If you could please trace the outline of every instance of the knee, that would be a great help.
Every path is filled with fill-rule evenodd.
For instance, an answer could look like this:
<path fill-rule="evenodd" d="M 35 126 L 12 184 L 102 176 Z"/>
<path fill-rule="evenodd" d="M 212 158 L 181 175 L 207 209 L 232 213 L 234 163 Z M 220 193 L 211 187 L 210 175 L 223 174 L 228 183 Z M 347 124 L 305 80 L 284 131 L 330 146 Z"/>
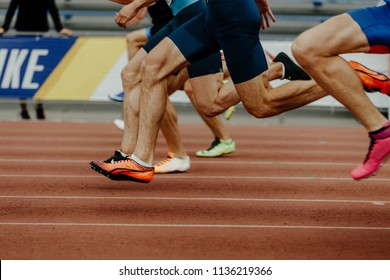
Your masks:
<path fill-rule="evenodd" d="M 141 78 L 139 70 L 136 70 L 139 68 L 137 68 L 129 62 L 121 71 L 121 79 L 124 87 L 132 87 L 139 83 L 139 82 Z"/>
<path fill-rule="evenodd" d="M 141 71 L 142 75 L 142 79 L 150 82 L 155 83 L 159 81 L 162 81 L 165 76 L 163 74 L 161 70 L 162 69 L 162 65 L 160 65 L 159 61 L 152 58 L 147 58 L 142 62 Z"/>
<path fill-rule="evenodd" d="M 305 38 L 305 34 L 304 34 L 300 36 L 292 43 L 291 50 L 293 55 L 297 62 L 304 68 L 312 62 L 314 61 L 316 54 L 316 49 L 310 42 L 310 40 L 306 40 Z"/>
<path fill-rule="evenodd" d="M 137 38 L 134 32 L 131 32 L 127 34 L 126 37 L 126 41 L 128 46 L 132 45 L 136 42 Z"/>

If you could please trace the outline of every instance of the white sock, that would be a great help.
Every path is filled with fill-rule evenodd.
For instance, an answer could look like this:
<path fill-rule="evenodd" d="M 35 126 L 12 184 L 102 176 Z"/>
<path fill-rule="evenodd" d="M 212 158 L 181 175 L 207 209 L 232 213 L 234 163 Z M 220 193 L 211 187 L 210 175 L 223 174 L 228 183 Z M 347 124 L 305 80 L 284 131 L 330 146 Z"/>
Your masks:
<path fill-rule="evenodd" d="M 137 157 L 133 154 L 132 154 L 130 158 L 139 164 L 145 167 L 153 167 L 153 165 L 148 164 L 143 161 Z"/>

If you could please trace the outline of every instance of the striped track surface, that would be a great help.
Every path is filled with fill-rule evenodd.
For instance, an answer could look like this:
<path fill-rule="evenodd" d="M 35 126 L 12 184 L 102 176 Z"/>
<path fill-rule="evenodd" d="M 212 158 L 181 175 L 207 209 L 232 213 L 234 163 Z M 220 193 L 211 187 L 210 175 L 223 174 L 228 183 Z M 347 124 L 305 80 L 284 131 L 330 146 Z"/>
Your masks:
<path fill-rule="evenodd" d="M 0 249 L 0 259 L 390 259 L 390 167 L 385 165 L 377 176 L 357 182 L 350 178 L 350 171 L 363 160 L 368 146 L 368 138 L 362 128 L 340 127 L 241 126 L 232 124 L 228 128 L 237 145 L 237 153 L 214 159 L 195 158 L 195 152 L 208 146 L 212 138 L 205 126 L 196 124 L 181 124 L 181 131 L 184 145 L 191 158 L 191 171 L 179 174 L 156 175 L 152 183 L 146 185 L 129 182 L 114 182 L 89 169 L 88 161 L 106 159 L 119 145 L 122 133 L 107 123 L 49 122 L 0 122 Z M 164 140 L 159 136 L 155 160 L 163 159 L 166 151 Z"/>

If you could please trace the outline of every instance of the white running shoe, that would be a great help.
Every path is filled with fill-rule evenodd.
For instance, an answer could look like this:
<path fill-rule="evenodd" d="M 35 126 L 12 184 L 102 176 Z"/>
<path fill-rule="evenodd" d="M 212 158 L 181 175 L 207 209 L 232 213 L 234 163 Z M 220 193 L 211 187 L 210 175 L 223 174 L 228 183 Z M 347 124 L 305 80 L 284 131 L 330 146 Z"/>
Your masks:
<path fill-rule="evenodd" d="M 168 152 L 167 156 L 165 159 L 154 165 L 155 170 L 154 173 L 158 174 L 171 173 L 184 172 L 190 169 L 190 159 L 187 155 L 184 159 L 177 158 L 172 152 Z"/>
<path fill-rule="evenodd" d="M 124 120 L 120 119 L 115 119 L 113 122 L 116 127 L 120 130 L 123 131 L 124 129 Z"/>

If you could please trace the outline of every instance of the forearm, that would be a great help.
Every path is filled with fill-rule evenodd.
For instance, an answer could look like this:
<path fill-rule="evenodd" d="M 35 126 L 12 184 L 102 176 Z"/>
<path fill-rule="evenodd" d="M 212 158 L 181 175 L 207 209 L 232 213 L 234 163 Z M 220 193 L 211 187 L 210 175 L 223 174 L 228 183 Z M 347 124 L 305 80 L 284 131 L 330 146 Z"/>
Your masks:
<path fill-rule="evenodd" d="M 14 1 L 11 1 L 8 9 L 6 14 L 3 26 L 2 26 L 5 31 L 7 31 L 10 27 L 11 22 L 15 12 L 19 4 L 18 1 L 12 0 Z"/>
<path fill-rule="evenodd" d="M 119 27 L 126 28 L 130 22 L 132 20 L 137 16 L 138 12 L 140 12 L 143 8 L 155 3 L 158 0 L 135 0 L 129 4 L 125 5 L 118 13 L 116 16 L 115 20 Z"/>
<path fill-rule="evenodd" d="M 131 3 L 135 0 L 109 0 L 111 1 L 119 4 L 126 5 Z"/>
<path fill-rule="evenodd" d="M 54 0 L 50 0 L 49 2 L 48 0 L 48 9 L 53 21 L 56 31 L 60 32 L 59 31 L 63 28 L 60 18 L 59 12 Z"/>
<path fill-rule="evenodd" d="M 63 26 L 60 19 L 59 13 L 57 9 L 51 9 L 50 12 L 50 14 L 52 18 L 54 24 L 55 30 L 59 32 L 62 28 L 63 30 Z"/>
<path fill-rule="evenodd" d="M 157 0 L 132 0 L 134 6 L 137 11 L 138 11 L 145 7 L 149 7 L 148 6 L 157 2 Z"/>

